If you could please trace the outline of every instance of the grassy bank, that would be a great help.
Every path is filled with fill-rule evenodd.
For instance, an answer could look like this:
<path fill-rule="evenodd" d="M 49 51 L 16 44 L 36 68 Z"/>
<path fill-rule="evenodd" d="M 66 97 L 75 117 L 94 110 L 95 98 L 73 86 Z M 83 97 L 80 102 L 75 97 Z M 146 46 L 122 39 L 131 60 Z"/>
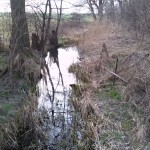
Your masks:
<path fill-rule="evenodd" d="M 36 92 L 36 85 L 39 80 L 41 70 L 40 67 L 41 64 L 39 60 L 40 57 L 36 51 L 35 52 L 28 49 L 15 57 L 13 67 L 12 73 L 10 76 L 10 71 L 8 70 L 9 66 L 9 53 L 7 47 L 2 43 L 0 43 L 0 83 L 1 81 L 0 88 L 0 149 L 5 150 L 16 149 L 20 150 L 21 149 L 34 149 L 38 146 L 44 146 L 40 143 L 37 143 L 41 136 L 43 139 L 44 133 L 39 133 L 40 127 L 38 117 L 36 114 L 37 106 L 37 97 L 35 96 Z M 24 60 L 20 67 L 20 60 Z M 38 140 L 37 138 L 38 135 Z"/>
<path fill-rule="evenodd" d="M 150 143 L 150 127 L 149 116 L 150 112 L 149 99 L 150 94 L 149 89 L 150 89 L 149 80 L 150 78 L 149 73 L 150 67 L 149 48 L 150 46 L 147 39 L 143 42 L 143 45 L 139 44 L 140 42 L 135 38 L 133 30 L 129 32 L 118 25 L 108 22 L 93 23 L 87 27 L 84 33 L 80 35 L 78 46 L 81 54 L 81 60 L 73 70 L 71 70 L 78 78 L 80 84 L 71 88 L 78 89 L 80 97 L 75 99 L 74 103 L 85 119 L 86 119 L 89 130 L 93 136 L 94 142 L 93 147 L 98 150 L 113 149 L 139 149 L 137 150 L 149 149 Z M 88 73 L 88 82 L 85 82 L 83 77 L 87 76 Z"/>

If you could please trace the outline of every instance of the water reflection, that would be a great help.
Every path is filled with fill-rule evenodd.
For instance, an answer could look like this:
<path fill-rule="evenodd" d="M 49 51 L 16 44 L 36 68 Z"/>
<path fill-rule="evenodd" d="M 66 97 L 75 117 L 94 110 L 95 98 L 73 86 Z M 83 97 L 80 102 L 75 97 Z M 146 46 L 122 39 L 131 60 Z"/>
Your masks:
<path fill-rule="evenodd" d="M 71 48 L 61 49 L 63 48 L 58 49 L 59 55 L 58 53 L 59 65 L 60 69 L 61 70 L 58 69 L 58 65 L 52 61 L 51 60 L 48 53 L 46 60 L 50 73 L 51 78 L 53 82 L 55 91 L 54 100 L 55 101 L 50 100 L 53 93 L 52 87 L 48 75 L 46 75 L 47 85 L 46 83 L 44 79 L 44 77 L 38 84 L 40 97 L 39 98 L 39 104 L 38 106 L 40 111 L 41 109 L 45 119 L 45 122 L 43 126 L 48 133 L 48 140 L 47 144 L 50 150 L 51 149 L 60 149 L 59 145 L 63 145 L 61 149 L 66 149 L 70 143 L 70 147 L 72 147 L 71 144 L 74 144 L 69 141 L 72 137 L 72 128 L 76 125 L 73 121 L 75 116 L 72 115 L 72 114 L 74 110 L 71 106 L 69 100 L 68 102 L 69 96 L 69 85 L 72 84 L 76 83 L 76 81 L 73 75 L 67 72 L 69 67 L 72 63 L 76 63 L 78 61 L 78 57 L 79 55 L 77 50 L 76 47 L 69 47 Z M 62 74 L 63 78 L 64 79 L 62 79 L 60 74 L 60 70 Z M 80 137 L 80 133 L 77 132 L 77 133 Z M 46 113 L 44 115 L 44 109 Z"/>

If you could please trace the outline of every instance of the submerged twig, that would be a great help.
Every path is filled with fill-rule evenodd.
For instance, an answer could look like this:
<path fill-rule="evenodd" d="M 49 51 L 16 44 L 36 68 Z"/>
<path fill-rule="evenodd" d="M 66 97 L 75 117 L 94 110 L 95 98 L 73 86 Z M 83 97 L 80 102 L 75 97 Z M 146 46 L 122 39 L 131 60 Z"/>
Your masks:
<path fill-rule="evenodd" d="M 54 85 L 51 77 L 49 69 L 47 64 L 45 62 L 45 67 L 48 74 L 49 79 L 52 87 L 52 103 L 54 101 L 55 91 Z"/>
<path fill-rule="evenodd" d="M 59 60 L 58 59 L 56 63 L 59 70 L 59 75 L 60 75 L 63 88 L 64 92 L 66 91 L 64 90 L 65 88 L 63 80 L 63 78 L 60 68 L 59 64 Z"/>

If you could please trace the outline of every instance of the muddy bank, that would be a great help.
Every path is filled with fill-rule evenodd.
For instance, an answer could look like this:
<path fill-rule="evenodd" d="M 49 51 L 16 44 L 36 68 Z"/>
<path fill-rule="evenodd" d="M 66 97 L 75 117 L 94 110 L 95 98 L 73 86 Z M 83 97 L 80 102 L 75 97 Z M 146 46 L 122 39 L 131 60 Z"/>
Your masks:
<path fill-rule="evenodd" d="M 37 81 L 39 80 L 40 72 L 39 62 L 40 58 L 39 54 L 35 51 L 28 49 L 15 57 L 12 70 L 9 70 L 10 63 L 9 56 L 9 50 L 5 45 L 5 49 L 2 49 L 4 50 L 0 52 L 0 78 L 1 76 L 0 82 L 1 80 L 0 89 L 0 149 L 22 149 L 22 147 L 27 148 L 31 143 L 31 145 L 35 143 L 36 136 L 35 132 L 36 126 L 35 128 L 36 122 L 36 117 L 34 116 L 34 112 L 37 106 L 36 105 L 37 102 L 35 98 L 36 96 L 36 90 L 35 92 Z"/>

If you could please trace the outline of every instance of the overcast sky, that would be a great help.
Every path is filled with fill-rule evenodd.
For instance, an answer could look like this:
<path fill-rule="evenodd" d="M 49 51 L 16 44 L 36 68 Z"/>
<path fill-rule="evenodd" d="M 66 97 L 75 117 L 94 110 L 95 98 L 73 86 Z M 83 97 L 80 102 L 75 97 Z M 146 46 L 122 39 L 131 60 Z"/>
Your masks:
<path fill-rule="evenodd" d="M 76 5 L 79 4 L 79 1 L 84 1 L 82 0 L 63 0 L 63 8 L 65 8 L 63 11 L 63 13 L 70 13 L 74 12 L 79 13 L 86 13 L 88 11 L 87 8 L 84 8 L 74 7 L 72 4 Z M 0 0 L 0 11 L 3 12 L 10 12 L 10 0 Z M 41 2 L 46 2 L 46 0 L 26 0 L 26 4 L 29 5 L 34 5 L 43 3 Z M 25 10 L 30 11 L 31 11 L 31 10 L 29 7 Z M 59 0 L 55 0 L 57 1 Z"/>
<path fill-rule="evenodd" d="M 10 11 L 9 6 L 9 1 L 11 0 L 0 0 L 0 11 L 3 12 Z"/>

